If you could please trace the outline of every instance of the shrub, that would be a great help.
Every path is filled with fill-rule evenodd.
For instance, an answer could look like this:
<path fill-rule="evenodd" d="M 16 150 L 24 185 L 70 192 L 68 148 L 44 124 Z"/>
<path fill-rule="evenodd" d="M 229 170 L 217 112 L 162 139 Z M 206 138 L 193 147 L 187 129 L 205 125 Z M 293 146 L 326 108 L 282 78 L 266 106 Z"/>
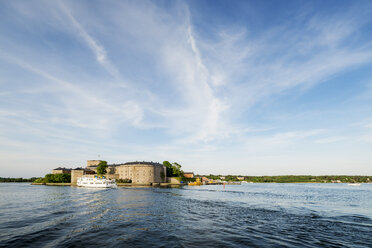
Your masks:
<path fill-rule="evenodd" d="M 36 178 L 38 179 L 34 180 L 34 183 L 45 183 L 45 179 L 43 178 Z"/>
<path fill-rule="evenodd" d="M 130 179 L 117 179 L 116 181 L 119 183 L 132 183 L 132 180 Z"/>
<path fill-rule="evenodd" d="M 45 175 L 44 182 L 49 183 L 70 183 L 71 181 L 71 175 L 66 173 L 62 174 L 49 174 Z"/>
<path fill-rule="evenodd" d="M 107 162 L 105 161 L 101 161 L 98 166 L 97 169 L 97 174 L 99 175 L 103 175 L 107 173 Z"/>

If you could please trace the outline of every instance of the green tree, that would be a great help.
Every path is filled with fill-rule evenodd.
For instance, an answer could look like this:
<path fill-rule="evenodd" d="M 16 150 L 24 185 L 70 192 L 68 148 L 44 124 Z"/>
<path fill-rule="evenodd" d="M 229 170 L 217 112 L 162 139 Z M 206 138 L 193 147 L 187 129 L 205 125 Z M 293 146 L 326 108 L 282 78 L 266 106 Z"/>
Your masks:
<path fill-rule="evenodd" d="M 36 183 L 43 183 L 44 181 L 44 179 L 43 178 L 39 178 L 34 181 Z"/>
<path fill-rule="evenodd" d="M 172 170 L 173 172 L 172 168 L 172 164 L 168 161 L 163 161 L 163 164 L 166 168 L 166 176 L 168 177 L 172 177 Z"/>
<path fill-rule="evenodd" d="M 45 175 L 45 178 L 37 181 L 37 182 L 54 183 L 67 183 L 71 182 L 71 176 L 72 175 L 64 173 L 66 174 L 49 174 Z"/>
<path fill-rule="evenodd" d="M 50 183 L 54 183 L 55 182 L 54 175 L 55 174 L 46 174 L 45 177 L 45 182 Z"/>
<path fill-rule="evenodd" d="M 166 168 L 167 173 L 167 177 L 176 177 L 183 176 L 183 171 L 181 169 L 181 165 L 176 162 L 175 161 L 172 165 L 169 161 L 164 161 L 163 164 Z"/>
<path fill-rule="evenodd" d="M 103 175 L 107 173 L 107 161 L 101 161 L 98 165 L 97 170 L 97 174 L 99 175 Z"/>
<path fill-rule="evenodd" d="M 176 177 L 183 176 L 183 171 L 181 169 L 181 165 L 176 162 L 175 161 L 172 165 L 172 172 L 173 176 L 178 176 Z"/>

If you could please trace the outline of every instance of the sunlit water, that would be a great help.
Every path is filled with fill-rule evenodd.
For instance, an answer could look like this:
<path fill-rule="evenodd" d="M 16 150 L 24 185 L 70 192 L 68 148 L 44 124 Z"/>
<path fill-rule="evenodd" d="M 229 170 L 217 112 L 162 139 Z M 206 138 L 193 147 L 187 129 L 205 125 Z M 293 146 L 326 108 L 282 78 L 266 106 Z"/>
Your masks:
<path fill-rule="evenodd" d="M 372 184 L 363 184 L 357 188 L 343 184 L 261 184 L 227 185 L 225 190 L 222 185 L 178 188 L 140 188 L 90 189 L 71 187 L 34 186 L 23 184 L 0 184 L 0 247 L 168 247 L 351 247 L 372 247 Z"/>

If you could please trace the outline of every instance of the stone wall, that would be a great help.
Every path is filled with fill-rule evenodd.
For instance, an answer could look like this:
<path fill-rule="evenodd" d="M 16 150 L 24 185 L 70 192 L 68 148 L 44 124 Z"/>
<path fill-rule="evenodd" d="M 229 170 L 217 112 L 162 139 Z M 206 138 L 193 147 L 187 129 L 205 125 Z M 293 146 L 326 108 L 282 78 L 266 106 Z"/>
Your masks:
<path fill-rule="evenodd" d="M 142 164 L 133 164 L 127 165 L 123 164 L 115 167 L 115 173 L 119 175 L 118 179 L 131 179 L 132 183 L 139 184 L 160 183 L 165 182 L 165 174 L 166 176 L 165 167 L 163 166 L 152 165 Z M 163 178 L 161 172 L 163 172 Z"/>
<path fill-rule="evenodd" d="M 71 173 L 71 184 L 77 184 L 77 180 L 78 178 L 83 176 L 84 175 L 84 171 L 83 169 L 81 170 L 72 170 Z"/>
<path fill-rule="evenodd" d="M 154 182 L 159 183 L 167 182 L 166 181 L 166 167 L 164 166 L 156 166 L 155 169 L 154 176 L 155 174 Z"/>
<path fill-rule="evenodd" d="M 52 174 L 60 174 L 64 173 L 64 170 L 52 170 Z"/>

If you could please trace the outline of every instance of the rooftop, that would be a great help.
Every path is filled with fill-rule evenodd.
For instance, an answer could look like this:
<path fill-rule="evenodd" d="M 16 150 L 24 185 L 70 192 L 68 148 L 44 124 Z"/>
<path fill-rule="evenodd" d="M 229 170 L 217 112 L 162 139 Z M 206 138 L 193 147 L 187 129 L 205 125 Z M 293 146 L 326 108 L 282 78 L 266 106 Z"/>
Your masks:
<path fill-rule="evenodd" d="M 71 168 L 59 167 L 54 169 L 52 170 L 71 170 Z"/>
<path fill-rule="evenodd" d="M 152 162 L 141 161 L 143 162 L 137 161 L 133 161 L 135 162 L 129 162 L 117 164 L 108 164 L 108 166 L 112 167 L 124 165 L 145 165 L 160 166 L 164 166 L 161 163 L 155 162 L 150 161 Z M 94 166 L 89 166 L 92 167 Z M 96 165 L 95 167 L 97 167 Z"/>

